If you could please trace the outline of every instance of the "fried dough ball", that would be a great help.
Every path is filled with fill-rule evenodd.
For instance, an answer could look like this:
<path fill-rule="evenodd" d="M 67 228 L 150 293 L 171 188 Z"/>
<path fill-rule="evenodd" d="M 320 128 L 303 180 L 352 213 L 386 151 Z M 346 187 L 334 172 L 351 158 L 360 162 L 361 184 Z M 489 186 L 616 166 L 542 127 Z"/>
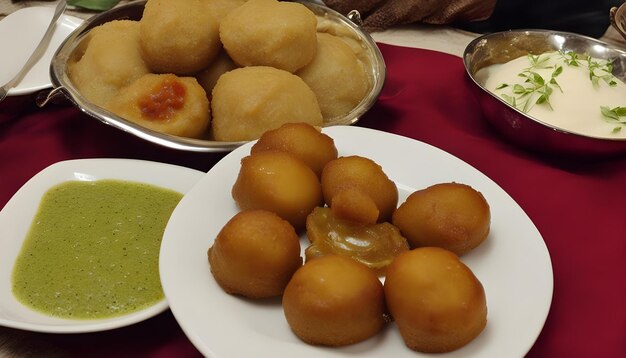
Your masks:
<path fill-rule="evenodd" d="M 325 202 L 330 205 L 334 196 L 343 190 L 350 188 L 354 188 L 359 190 L 372 198 L 376 205 L 379 211 L 378 222 L 386 221 L 390 219 L 393 212 L 396 208 L 398 200 L 398 190 L 394 182 L 390 180 L 384 172 L 381 166 L 376 163 L 371 159 L 359 156 L 348 156 L 336 159 L 328 163 L 323 170 L 321 180 L 324 198 Z"/>
<path fill-rule="evenodd" d="M 260 66 L 254 66 L 235 69 L 222 75 L 218 80 L 212 92 L 213 134 L 216 141 L 242 141 L 258 139 L 265 131 L 275 129 L 286 123 L 293 122 L 302 122 L 317 126 L 322 126 L 322 118 L 318 103 L 315 95 L 302 79 L 288 72 L 276 68 Z"/>
<path fill-rule="evenodd" d="M 453 351 L 467 344 L 481 333 L 487 323 L 487 310 L 485 293 L 482 285 L 470 269 L 459 260 L 458 256 L 448 250 L 432 247 L 425 247 L 412 250 L 399 255 L 388 268 L 384 285 L 384 289 L 387 306 L 397 325 L 404 342 L 410 349 L 421 352 L 438 353 Z"/>
<path fill-rule="evenodd" d="M 224 47 L 236 63 L 241 66 L 270 66 L 288 71 L 292 73 L 308 64 L 312 60 L 317 48 L 316 31 L 317 19 L 314 13 L 305 6 L 299 3 L 288 2 L 273 0 L 250 0 L 233 10 L 220 22 L 219 35 Z"/>
<path fill-rule="evenodd" d="M 384 297 L 382 285 L 373 271 L 351 259 L 336 255 L 330 255 L 307 262 L 293 275 L 284 292 L 282 302 L 285 317 L 293 332 L 304 342 L 315 345 L 334 346 L 345 346 L 365 340 L 377 334 L 384 325 Z"/>
<path fill-rule="evenodd" d="M 140 37 L 144 58 L 153 72 L 161 73 L 172 73 L 180 75 L 192 74 L 206 68 L 221 48 L 219 37 L 219 23 L 208 10 L 206 2 L 202 0 L 150 0 L 146 3 L 140 23 Z"/>
<path fill-rule="evenodd" d="M 114 113 L 126 119 L 153 130 L 173 135 L 196 138 L 204 135 L 208 128 L 210 121 L 209 103 L 204 91 L 193 77 L 178 77 L 172 74 L 146 74 L 128 86 L 122 89 L 110 102 L 108 109 Z"/>
<path fill-rule="evenodd" d="M 366 95 L 370 87 L 370 81 L 364 63 L 359 60 L 351 48 L 341 38 L 325 33 L 317 33 L 317 53 L 311 62 L 296 73 L 309 85 L 317 97 L 323 117 L 326 121 L 346 114 L 356 107 Z"/>
<path fill-rule="evenodd" d="M 232 190 L 232 196 L 242 210 L 253 209 L 262 209 L 271 211 L 288 221 L 298 230 L 304 228 L 307 215 L 316 207 L 322 204 L 323 200 L 320 184 L 318 179 L 314 172 L 300 160 L 285 152 L 275 151 L 264 151 L 243 158 L 238 176 Z"/>
<path fill-rule="evenodd" d="M 408 243 L 397 228 L 388 222 L 366 225 L 353 221 L 344 220 L 335 216 L 329 207 L 317 207 L 308 215 L 306 223 L 307 235 L 311 245 L 306 248 L 305 253 L 307 261 L 320 257 L 333 254 L 349 257 L 368 267 L 380 275 L 384 275 L 387 267 L 397 255 L 410 249 Z"/>
<path fill-rule="evenodd" d="M 441 183 L 414 192 L 399 207 L 393 215 L 392 221 L 401 231 L 412 247 L 431 246 L 441 247 L 450 250 L 460 256 L 480 245 L 487 237 L 490 230 L 490 208 L 482 194 L 468 185 L 457 183 Z"/>
<path fill-rule="evenodd" d="M 68 75 L 72 82 L 83 96 L 91 102 L 101 107 L 105 107 L 113 96 L 121 89 L 145 74 L 149 73 L 149 69 L 142 57 L 139 36 L 139 22 L 127 20 L 115 20 L 103 24 L 92 29 L 81 42 L 79 46 L 73 53 L 68 62 Z"/>
<path fill-rule="evenodd" d="M 209 13 L 220 23 L 222 19 L 226 17 L 231 11 L 240 6 L 244 4 L 248 0 L 205 0 L 207 4 Z"/>
<path fill-rule="evenodd" d="M 218 283 L 227 293 L 240 295 L 251 298 L 265 298 L 281 295 L 293 274 L 302 264 L 299 238 L 294 229 L 289 223 L 271 212 L 259 210 L 241 211 L 230 219 L 218 234 L 213 244 L 208 251 L 208 258 L 211 268 L 211 272 Z"/>
<path fill-rule="evenodd" d="M 278 128 L 265 132 L 253 146 L 251 149 L 252 154 L 268 150 L 276 150 L 288 152 L 305 162 L 319 177 L 324 166 L 330 161 L 338 157 L 338 152 L 333 139 L 327 135 L 321 132 L 319 128 L 306 123 L 287 123 Z"/>
<path fill-rule="evenodd" d="M 376 223 L 380 212 L 373 199 L 361 190 L 356 188 L 347 188 L 336 193 L 332 198 L 330 207 L 334 216 L 340 219 L 352 221 L 366 225 L 372 225 Z"/>
<path fill-rule="evenodd" d="M 216 83 L 220 76 L 227 72 L 237 68 L 234 62 L 230 58 L 225 51 L 221 50 L 218 54 L 208 67 L 200 72 L 195 76 L 198 82 L 204 89 L 207 94 L 211 94 Z"/>

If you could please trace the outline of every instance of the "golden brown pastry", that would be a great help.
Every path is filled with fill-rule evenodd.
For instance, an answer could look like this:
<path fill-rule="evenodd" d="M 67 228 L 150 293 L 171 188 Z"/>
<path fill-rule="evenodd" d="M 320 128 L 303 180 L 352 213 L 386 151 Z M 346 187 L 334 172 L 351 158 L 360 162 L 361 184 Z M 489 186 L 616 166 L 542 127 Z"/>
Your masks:
<path fill-rule="evenodd" d="M 384 325 L 384 298 L 382 285 L 373 271 L 351 259 L 340 256 L 332 255 L 309 261 L 295 273 L 285 289 L 282 301 L 285 317 L 293 332 L 306 343 L 317 345 L 334 346 L 343 346 L 359 342 L 369 338 L 378 333 Z"/>
<path fill-rule="evenodd" d="M 332 197 L 330 206 L 332 214 L 339 219 L 351 221 L 365 225 L 372 225 L 377 222 L 380 212 L 373 199 L 363 191 L 357 188 L 348 188 L 338 192 Z"/>
<path fill-rule="evenodd" d="M 244 4 L 231 11 L 221 22 L 219 31 L 220 39 L 231 58 L 240 66 L 269 66 L 285 70 L 292 73 L 303 67 L 311 61 L 317 48 L 316 31 L 317 19 L 313 12 L 300 3 L 271 0 L 249 0 Z"/>
<path fill-rule="evenodd" d="M 208 12 L 217 20 L 218 24 L 233 10 L 238 7 L 244 4 L 248 0 L 205 0 L 208 8 Z"/>
<path fill-rule="evenodd" d="M 111 100 L 107 108 L 121 117 L 150 129 L 164 133 L 178 136 L 198 138 L 206 134 L 210 121 L 209 102 L 204 91 L 193 77 L 178 77 L 172 74 L 146 74 L 128 86 L 123 88 Z"/>
<path fill-rule="evenodd" d="M 482 285 L 469 268 L 462 263 L 454 253 L 444 249 L 432 247 L 424 247 L 403 253 L 396 258 L 388 268 L 384 285 L 385 297 L 387 306 L 397 325 L 404 342 L 410 349 L 421 352 L 438 353 L 453 351 L 467 344 L 481 333 L 487 323 L 487 310 L 485 293 Z"/>
<path fill-rule="evenodd" d="M 338 154 L 337 149 L 332 138 L 321 132 L 320 128 L 311 125 L 307 123 L 287 123 L 278 128 L 265 132 L 253 146 L 251 149 L 252 154 L 268 150 L 276 150 L 288 152 L 305 162 L 318 176 L 321 176 L 322 168 L 330 161 L 337 158 Z"/>
<path fill-rule="evenodd" d="M 232 189 L 232 195 L 237 204 L 242 210 L 253 209 L 261 209 L 271 211 L 288 221 L 298 230 L 304 228 L 307 215 L 316 207 L 322 204 L 323 200 L 320 184 L 316 175 L 306 164 L 289 153 L 277 151 L 265 151 L 242 158 L 240 171 Z"/>
<path fill-rule="evenodd" d="M 300 245 L 299 238 L 294 229 L 289 223 L 271 212 L 257 210 L 255 211 L 243 211 L 237 214 L 222 228 L 208 252 L 208 258 L 213 276 L 221 287 L 228 293 L 253 298 L 264 298 L 280 295 L 296 270 L 301 266 Z"/>
<path fill-rule="evenodd" d="M 341 38 L 325 33 L 317 33 L 317 53 L 311 62 L 296 73 L 308 84 L 316 95 L 325 121 L 345 115 L 357 106 L 367 94 L 370 88 L 370 80 L 364 63 L 359 60 L 353 50 Z"/>
<path fill-rule="evenodd" d="M 375 203 L 379 211 L 378 222 L 386 221 L 390 219 L 393 212 L 396 208 L 398 200 L 398 191 L 394 182 L 390 180 L 384 172 L 381 166 L 376 163 L 371 159 L 360 156 L 348 156 L 341 157 L 328 163 L 323 170 L 321 180 L 324 197 L 325 202 L 330 205 L 334 196 L 341 191 L 350 188 L 354 188 L 359 190 L 372 198 Z"/>
<path fill-rule="evenodd" d="M 322 126 L 322 117 L 315 95 L 302 79 L 288 72 L 276 68 L 260 66 L 254 66 L 235 69 L 222 75 L 218 80 L 212 92 L 212 104 L 213 122 L 212 129 L 215 140 L 222 141 L 244 141 L 258 139 L 265 131 L 275 129 L 286 123 L 295 122 L 304 122 L 316 126 Z"/>
<path fill-rule="evenodd" d="M 113 96 L 121 89 L 145 74 L 149 73 L 149 69 L 142 57 L 139 36 L 139 22 L 127 20 L 118 20 L 105 23 L 92 29 L 81 42 L 68 61 L 68 76 L 80 94 L 93 103 L 101 107 L 105 107 Z"/>
<path fill-rule="evenodd" d="M 153 72 L 160 73 L 173 73 L 179 75 L 185 75 L 192 74 L 206 68 L 217 54 L 221 47 L 219 36 L 219 24 L 207 8 L 207 3 L 203 0 L 150 0 L 146 3 L 140 23 L 140 32 L 141 46 L 144 58 Z"/>
<path fill-rule="evenodd" d="M 490 208 L 482 194 L 468 185 L 457 183 L 441 183 L 414 192 L 407 199 L 394 213 L 392 221 L 401 231 L 412 247 L 431 246 L 441 247 L 454 252 L 459 256 L 468 252 L 482 243 L 487 237 L 490 230 Z"/>
<path fill-rule="evenodd" d="M 216 83 L 221 75 L 236 68 L 237 67 L 227 54 L 225 51 L 221 50 L 206 69 L 203 70 L 196 74 L 195 77 L 200 85 L 202 86 L 207 94 L 211 94 Z"/>

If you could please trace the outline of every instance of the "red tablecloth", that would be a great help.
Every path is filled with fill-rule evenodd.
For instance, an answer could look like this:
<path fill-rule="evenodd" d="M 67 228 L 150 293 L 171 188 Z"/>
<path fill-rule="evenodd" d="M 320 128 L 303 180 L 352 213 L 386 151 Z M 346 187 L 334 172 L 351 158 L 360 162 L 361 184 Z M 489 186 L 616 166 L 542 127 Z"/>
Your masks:
<path fill-rule="evenodd" d="M 387 80 L 377 105 L 357 124 L 407 136 L 426 142 L 456 155 L 483 172 L 507 191 L 529 215 L 543 236 L 552 257 L 555 284 L 552 307 L 543 330 L 528 357 L 626 357 L 626 157 L 582 162 L 544 157 L 510 145 L 483 120 L 480 109 L 473 95 L 460 58 L 427 50 L 405 48 L 380 44 L 388 69 Z M 180 152 L 155 146 L 97 122 L 72 107 L 53 105 L 40 110 L 28 102 L 13 99 L 0 104 L 0 206 L 4 205 L 18 188 L 32 176 L 52 163 L 71 158 L 114 157 L 146 159 L 188 166 L 206 171 L 224 155 Z M 166 313 L 136 325 L 108 332 L 73 335 L 50 335 L 0 329 L 0 336 L 11 336 L 16 347 L 27 344 L 40 353 L 56 351 L 78 356 L 153 357 L 195 357 L 200 355 L 186 338 L 170 313 Z M 409 158 L 411 153 L 398 153 Z"/>

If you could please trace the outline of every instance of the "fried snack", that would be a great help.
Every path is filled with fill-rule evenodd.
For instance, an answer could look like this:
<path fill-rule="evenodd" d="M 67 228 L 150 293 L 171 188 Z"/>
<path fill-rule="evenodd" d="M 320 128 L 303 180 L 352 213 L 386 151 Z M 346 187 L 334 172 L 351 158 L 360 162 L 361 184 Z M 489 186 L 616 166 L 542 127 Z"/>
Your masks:
<path fill-rule="evenodd" d="M 298 3 L 270 0 L 250 0 L 233 10 L 220 22 L 219 35 L 224 47 L 233 60 L 240 66 L 269 66 L 285 70 L 293 73 L 306 65 L 312 60 L 317 48 L 316 30 L 317 20 L 313 12 L 303 5 Z"/>
<path fill-rule="evenodd" d="M 101 107 L 105 107 L 113 96 L 121 89 L 145 74 L 149 73 L 149 69 L 142 57 L 139 38 L 139 22 L 127 20 L 116 20 L 102 24 L 92 29 L 81 42 L 68 61 L 68 75 L 77 90 L 89 101 Z"/>
<path fill-rule="evenodd" d="M 204 91 L 193 77 L 178 77 L 172 74 L 146 74 L 128 86 L 120 90 L 118 94 L 112 98 L 107 108 L 121 117 L 150 129 L 160 132 L 178 136 L 198 138 L 204 135 L 207 131 L 210 121 L 209 102 Z"/>
<path fill-rule="evenodd" d="M 322 204 L 323 200 L 319 180 L 313 171 L 301 161 L 288 153 L 277 151 L 264 151 L 243 158 L 238 176 L 232 190 L 232 195 L 237 204 L 242 210 L 255 209 L 261 209 L 271 211 L 288 221 L 298 230 L 304 228 L 307 215 L 316 207 Z"/>
<path fill-rule="evenodd" d="M 317 33 L 317 53 L 311 62 L 296 73 L 306 82 L 316 95 L 325 121 L 345 115 L 357 106 L 366 95 L 370 88 L 370 80 L 365 68 L 365 64 L 359 60 L 351 48 L 341 38 L 325 33 Z"/>
<path fill-rule="evenodd" d="M 382 285 L 373 271 L 351 259 L 335 255 L 331 255 L 308 262 L 295 273 L 284 291 L 282 302 L 285 317 L 293 332 L 304 342 L 315 345 L 334 346 L 345 346 L 365 340 L 377 334 L 384 325 L 384 297 Z"/>
<path fill-rule="evenodd" d="M 384 275 L 387 267 L 397 255 L 410 249 L 406 239 L 402 237 L 399 230 L 388 222 L 370 225 L 366 225 L 351 221 L 343 220 L 334 216 L 332 211 L 327 207 L 317 207 L 307 218 L 306 226 L 307 230 L 307 236 L 312 244 L 304 250 L 307 261 L 328 255 L 335 254 L 351 258 L 370 268 L 379 275 Z"/>
<path fill-rule="evenodd" d="M 294 229 L 289 223 L 271 212 L 259 210 L 239 212 L 222 228 L 208 252 L 208 258 L 213 276 L 221 287 L 228 293 L 253 298 L 265 298 L 281 295 L 293 274 L 302 264 L 299 238 Z"/>
<path fill-rule="evenodd" d="M 200 85 L 202 86 L 207 94 L 211 94 L 216 83 L 220 76 L 227 72 L 237 68 L 234 62 L 230 58 L 225 51 L 221 50 L 216 57 L 207 68 L 195 75 L 195 77 Z"/>
<path fill-rule="evenodd" d="M 153 72 L 160 73 L 171 73 L 179 75 L 186 75 L 194 73 L 206 68 L 217 54 L 221 47 L 218 22 L 208 10 L 206 2 L 202 0 L 150 0 L 146 3 L 140 23 L 140 34 L 141 46 L 145 60 Z"/>
<path fill-rule="evenodd" d="M 383 171 L 382 167 L 369 158 L 358 156 L 348 156 L 336 159 L 328 163 L 323 170 L 321 180 L 324 198 L 326 204 L 331 205 L 332 199 L 336 194 L 343 190 L 350 188 L 354 188 L 359 190 L 372 198 L 376 205 L 379 211 L 378 222 L 388 221 L 396 208 L 398 200 L 398 190 L 394 182 L 390 180 Z"/>
<path fill-rule="evenodd" d="M 207 4 L 208 8 L 208 12 L 217 20 L 218 24 L 233 10 L 238 7 L 244 4 L 248 0 L 204 0 Z"/>
<path fill-rule="evenodd" d="M 287 123 L 278 128 L 265 132 L 253 146 L 251 149 L 252 154 L 268 150 L 276 150 L 288 152 L 305 162 L 319 177 L 324 166 L 330 161 L 337 158 L 338 154 L 337 149 L 334 144 L 334 140 L 326 134 L 322 133 L 320 129 L 307 123 Z"/>
<path fill-rule="evenodd" d="M 387 306 L 397 325 L 405 343 L 410 349 L 421 352 L 436 353 L 450 352 L 467 344 L 481 333 L 487 323 L 487 310 L 485 293 L 482 285 L 469 268 L 461 262 L 455 254 L 447 250 L 433 247 L 424 247 L 404 253 L 397 257 L 388 268 L 384 286 L 385 297 Z"/>
<path fill-rule="evenodd" d="M 434 246 L 445 248 L 461 256 L 481 244 L 487 237 L 490 230 L 490 208 L 482 194 L 468 185 L 457 183 L 440 183 L 412 193 L 407 199 L 393 214 L 392 223 L 398 227 L 409 242 L 411 247 Z"/>
<path fill-rule="evenodd" d="M 372 198 L 361 190 L 356 188 L 348 188 L 338 192 L 332 197 L 330 206 L 332 213 L 336 218 L 355 222 L 366 225 L 372 225 L 376 223 L 380 212 Z"/>
<path fill-rule="evenodd" d="M 315 95 L 302 79 L 286 71 L 270 67 L 257 66 L 251 67 L 238 68 L 222 75 L 218 80 L 212 92 L 212 101 L 213 123 L 212 128 L 214 139 L 220 141 L 242 141 L 258 139 L 265 131 L 275 129 L 286 123 L 293 122 L 302 122 L 317 126 L 322 126 L 322 117 Z"/>

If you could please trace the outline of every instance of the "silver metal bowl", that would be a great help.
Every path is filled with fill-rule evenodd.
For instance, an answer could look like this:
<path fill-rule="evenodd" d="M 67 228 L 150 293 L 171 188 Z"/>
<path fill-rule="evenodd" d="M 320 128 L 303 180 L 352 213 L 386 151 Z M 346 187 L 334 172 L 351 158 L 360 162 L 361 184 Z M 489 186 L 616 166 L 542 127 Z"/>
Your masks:
<path fill-rule="evenodd" d="M 146 1 L 137 1 L 118 7 L 95 16 L 86 21 L 68 36 L 56 52 L 51 62 L 50 73 L 53 89 L 45 97 L 38 100 L 38 104 L 42 106 L 62 94 L 73 102 L 81 111 L 102 122 L 146 140 L 167 147 L 181 150 L 201 152 L 223 152 L 230 151 L 246 142 L 230 142 L 196 139 L 170 135 L 145 128 L 118 116 L 92 103 L 80 94 L 66 73 L 68 60 L 74 50 L 89 30 L 97 26 L 113 20 L 137 20 L 141 19 Z M 337 12 L 322 5 L 307 1 L 299 1 L 313 11 L 318 17 L 345 26 L 345 30 L 353 33 L 362 44 L 370 57 L 372 65 L 369 69 L 373 84 L 370 92 L 357 106 L 344 116 L 325 122 L 324 126 L 341 125 L 349 125 L 357 122 L 363 114 L 369 110 L 375 103 L 382 89 L 386 75 L 386 67 L 381 53 L 371 36 L 361 29 L 360 17 L 358 12 L 352 12 L 346 17 Z"/>
<path fill-rule="evenodd" d="M 477 71 L 489 65 L 505 63 L 515 58 L 529 54 L 538 55 L 545 52 L 558 50 L 571 51 L 601 59 L 613 61 L 613 75 L 621 80 L 626 82 L 626 52 L 598 40 L 573 33 L 534 29 L 530 30 L 515 30 L 493 33 L 478 37 L 468 44 L 462 56 L 467 74 L 475 84 L 477 95 L 485 118 L 505 137 L 512 142 L 535 151 L 576 158 L 585 157 L 594 157 L 626 153 L 626 139 L 596 137 L 579 134 L 545 123 L 509 105 L 506 101 L 485 88 L 475 77 Z"/>

